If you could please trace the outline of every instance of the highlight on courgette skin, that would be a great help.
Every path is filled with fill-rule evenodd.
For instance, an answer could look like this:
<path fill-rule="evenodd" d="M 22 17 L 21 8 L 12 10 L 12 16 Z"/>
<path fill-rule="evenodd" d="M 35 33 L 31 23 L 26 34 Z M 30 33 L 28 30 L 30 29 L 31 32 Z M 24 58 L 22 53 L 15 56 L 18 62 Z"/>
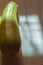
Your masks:
<path fill-rule="evenodd" d="M 0 41 L 0 49 L 3 53 L 8 54 L 10 54 L 14 52 L 16 54 L 19 50 L 21 46 L 21 41 L 19 29 L 18 22 L 19 22 L 17 16 L 18 10 L 18 6 L 15 2 L 12 2 L 8 3 L 8 4 L 5 8 L 2 14 L 1 21 L 1 26 L 0 35 L 1 33 L 0 38 L 1 38 Z"/>
<path fill-rule="evenodd" d="M 18 21 L 17 17 L 18 15 L 17 16 L 18 12 L 18 6 L 15 2 L 12 2 L 8 3 L 8 4 L 3 11 L 2 16 L 2 20 L 6 20 L 4 19 L 14 21 L 17 23 Z"/>

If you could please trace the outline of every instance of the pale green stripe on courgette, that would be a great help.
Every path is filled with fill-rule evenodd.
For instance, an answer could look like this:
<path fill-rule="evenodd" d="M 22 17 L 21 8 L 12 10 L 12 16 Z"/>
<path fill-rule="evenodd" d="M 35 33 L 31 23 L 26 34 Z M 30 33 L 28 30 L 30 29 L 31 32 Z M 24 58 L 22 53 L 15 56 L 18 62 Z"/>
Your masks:
<path fill-rule="evenodd" d="M 17 12 L 18 6 L 15 2 L 11 2 L 9 3 L 8 3 L 3 12 L 2 17 L 2 21 L 7 20 L 8 20 L 11 21 L 9 20 L 13 21 L 18 24 L 17 16 Z"/>

